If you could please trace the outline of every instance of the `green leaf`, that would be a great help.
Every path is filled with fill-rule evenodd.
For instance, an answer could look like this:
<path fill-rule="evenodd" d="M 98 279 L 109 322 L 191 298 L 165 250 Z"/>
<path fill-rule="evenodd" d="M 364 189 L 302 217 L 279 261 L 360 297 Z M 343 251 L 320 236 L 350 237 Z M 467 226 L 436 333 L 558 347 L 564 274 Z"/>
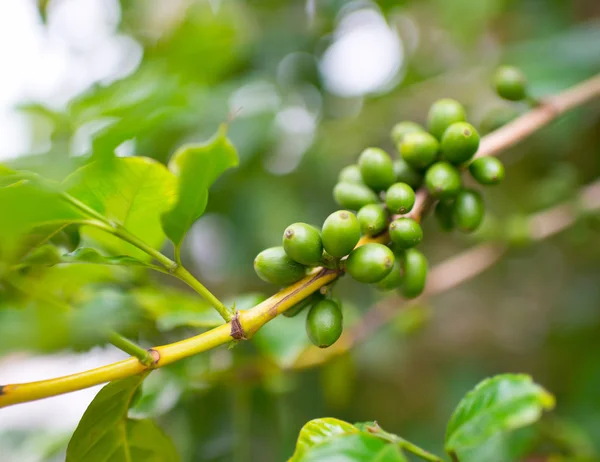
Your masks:
<path fill-rule="evenodd" d="M 101 390 L 92 402 L 84 414 L 68 445 L 67 451 L 66 462 L 99 462 L 109 460 L 113 462 L 175 462 L 180 460 L 173 443 L 151 420 L 134 420 L 127 417 L 128 410 L 131 404 L 133 396 L 147 374 L 142 374 L 109 383 Z"/>
<path fill-rule="evenodd" d="M 172 207 L 176 197 L 176 179 L 163 165 L 151 159 L 142 157 L 131 157 L 127 158 L 115 158 L 104 161 L 97 161 L 82 167 L 65 180 L 66 188 L 71 195 L 110 220 L 122 226 L 149 245 L 157 249 L 161 246 L 165 238 L 160 222 L 161 215 Z M 85 234 L 106 247 L 111 253 L 126 254 L 143 260 L 148 258 L 144 253 L 130 244 L 96 229 L 87 229 Z"/>
<path fill-rule="evenodd" d="M 289 462 L 296 462 L 301 461 L 307 452 L 317 445 L 326 443 L 342 435 L 358 433 L 359 431 L 356 427 L 349 423 L 333 418 L 322 418 L 312 420 L 306 423 L 301 430 L 297 442 L 295 451 Z"/>
<path fill-rule="evenodd" d="M 294 461 L 309 462 L 362 462 L 366 461 L 375 462 L 408 462 L 401 450 L 397 445 L 390 444 L 380 438 L 364 433 L 350 434 L 344 435 L 333 440 L 327 444 L 316 446 L 300 459 L 293 459 Z"/>
<path fill-rule="evenodd" d="M 555 401 L 553 396 L 541 387 L 533 382 L 530 376 L 519 374 L 505 374 L 484 380 L 465 396 L 455 410 L 447 426 L 445 449 L 449 453 L 457 453 L 480 444 L 497 434 L 509 431 L 526 426 L 538 420 L 544 410 L 552 409 Z"/>
<path fill-rule="evenodd" d="M 204 213 L 208 200 L 208 191 L 211 186 L 224 171 L 238 165 L 238 156 L 235 148 L 226 137 L 227 125 L 222 125 L 214 137 L 205 143 L 201 144 L 183 146 L 174 154 L 169 164 L 169 168 L 178 178 L 178 197 L 175 206 L 162 216 L 163 227 L 168 238 L 179 248 L 186 233 L 195 221 Z"/>

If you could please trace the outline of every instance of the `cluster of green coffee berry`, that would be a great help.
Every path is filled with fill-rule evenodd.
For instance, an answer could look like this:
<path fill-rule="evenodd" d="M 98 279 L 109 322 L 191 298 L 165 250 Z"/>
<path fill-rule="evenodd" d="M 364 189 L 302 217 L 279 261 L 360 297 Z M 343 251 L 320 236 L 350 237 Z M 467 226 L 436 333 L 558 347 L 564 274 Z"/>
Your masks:
<path fill-rule="evenodd" d="M 481 194 L 474 189 L 462 187 L 461 169 L 467 169 L 477 182 L 484 185 L 495 185 L 503 179 L 504 167 L 497 158 L 485 157 L 472 160 L 479 147 L 480 137 L 475 127 L 467 122 L 465 108 L 453 99 L 443 99 L 434 103 L 429 110 L 426 129 L 415 122 L 403 121 L 394 126 L 390 135 L 401 156 L 395 160 L 381 148 L 368 148 L 361 153 L 357 163 L 343 168 L 333 192 L 334 199 L 343 209 L 329 215 L 320 229 L 305 223 L 294 223 L 284 231 L 282 246 L 266 249 L 257 256 L 254 262 L 255 270 L 261 279 L 279 286 L 287 286 L 303 278 L 308 268 L 320 266 L 342 270 L 359 282 L 373 285 L 382 290 L 398 289 L 405 298 L 414 298 L 421 294 L 425 288 L 428 266 L 426 257 L 414 247 L 422 241 L 423 232 L 419 222 L 409 215 L 416 202 L 415 189 L 424 186 L 437 202 L 435 214 L 443 230 L 457 228 L 465 232 L 474 231 L 482 222 L 484 210 Z M 343 316 L 339 301 L 326 299 L 322 292 L 317 292 L 287 311 L 286 316 L 293 316 L 310 307 L 306 322 L 308 336 L 316 346 L 326 347 L 334 343 L 343 331 Z M 514 73 L 504 71 L 513 81 L 495 87 L 501 96 L 510 96 L 513 100 L 519 96 L 514 83 Z M 357 246 L 362 236 L 371 238 L 371 242 Z M 375 243 L 375 239 L 390 245 Z"/>

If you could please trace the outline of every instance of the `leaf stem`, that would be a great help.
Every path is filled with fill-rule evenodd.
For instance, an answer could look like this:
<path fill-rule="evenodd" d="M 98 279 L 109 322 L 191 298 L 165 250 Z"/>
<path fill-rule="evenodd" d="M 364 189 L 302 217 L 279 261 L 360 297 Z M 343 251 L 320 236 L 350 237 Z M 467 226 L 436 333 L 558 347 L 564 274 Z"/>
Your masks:
<path fill-rule="evenodd" d="M 398 443 L 402 449 L 404 449 L 410 452 L 423 459 L 427 460 L 431 462 L 442 462 L 441 458 L 431 453 L 408 441 L 403 439 L 401 439 Z"/>
<path fill-rule="evenodd" d="M 153 366 L 154 360 L 150 352 L 116 332 L 111 331 L 108 336 L 110 343 L 119 349 L 132 356 L 137 358 L 143 365 L 148 367 Z"/>

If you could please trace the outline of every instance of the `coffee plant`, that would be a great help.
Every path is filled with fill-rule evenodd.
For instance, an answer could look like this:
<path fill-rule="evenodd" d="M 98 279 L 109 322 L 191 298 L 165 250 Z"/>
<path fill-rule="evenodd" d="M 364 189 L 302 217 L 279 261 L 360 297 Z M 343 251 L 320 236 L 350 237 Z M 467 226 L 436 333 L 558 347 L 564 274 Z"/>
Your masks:
<path fill-rule="evenodd" d="M 431 104 L 425 125 L 403 120 L 389 129 L 398 152 L 395 156 L 377 147 L 365 147 L 352 165 L 343 168 L 331 192 L 340 209 L 327 215 L 320 226 L 301 222 L 291 223 L 278 241 L 254 258 L 255 274 L 279 291 L 265 300 L 254 297 L 221 301 L 183 265 L 182 244 L 192 225 L 206 212 L 211 185 L 226 171 L 238 165 L 238 152 L 227 136 L 228 124 L 223 124 L 207 143 L 183 145 L 166 165 L 146 157 L 93 157 L 61 181 L 8 165 L 0 167 L 0 247 L 3 302 L 23 308 L 3 313 L 0 325 L 0 343 L 52 349 L 71 348 L 82 350 L 108 342 L 130 355 L 128 359 L 72 375 L 29 383 L 5 384 L 0 387 L 0 407 L 51 397 L 108 382 L 90 404 L 68 444 L 66 461 L 179 461 L 175 445 L 151 418 L 136 418 L 135 407 L 145 396 L 143 383 L 155 370 L 224 345 L 251 341 L 261 328 L 282 314 L 287 318 L 265 337 L 257 336 L 258 348 L 278 349 L 281 355 L 301 335 L 316 347 L 294 352 L 282 369 L 302 368 L 324 363 L 346 351 L 407 307 L 406 314 L 424 298 L 466 281 L 497 261 L 504 248 L 545 239 L 600 207 L 600 185 L 593 184 L 582 191 L 576 206 L 567 203 L 534 216 L 481 229 L 485 214 L 485 187 L 502 183 L 506 167 L 495 156 L 569 110 L 600 96 L 599 76 L 540 102 L 529 97 L 525 75 L 515 67 L 499 67 L 492 80 L 498 96 L 510 101 L 524 101 L 531 108 L 507 124 L 497 124 L 492 132 L 482 137 L 460 102 L 447 98 Z M 448 421 L 444 447 L 451 461 L 482 460 L 478 448 L 492 439 L 533 424 L 554 407 L 555 398 L 525 374 L 502 374 L 483 380 L 458 402 Z M 376 421 L 353 423 L 326 417 L 312 420 L 301 429 L 290 461 L 408 461 L 411 456 L 438 462 L 444 458 L 383 429 Z M 31 277 L 49 274 L 50 268 L 76 268 L 83 264 L 98 267 L 97 285 L 108 277 L 101 268 L 117 267 L 121 279 L 134 281 L 133 275 L 153 271 L 181 280 L 208 304 L 200 311 L 193 296 L 131 283 L 125 296 L 112 295 L 115 308 L 101 313 L 93 309 L 98 294 L 87 285 L 80 291 L 76 270 L 70 273 L 71 282 L 46 292 L 30 285 Z M 443 232 L 478 233 L 485 243 L 432 269 L 426 256 L 418 247 L 428 236 L 421 224 L 430 211 Z M 344 277 L 388 295 L 360 320 L 345 326 L 348 314 L 336 282 Z M 141 324 L 149 322 L 166 334 L 182 324 L 208 330 L 193 336 L 147 349 L 134 342 Z M 169 313 L 171 304 L 191 306 L 190 312 Z M 173 246 L 172 258 L 161 252 L 165 237 Z M 49 339 L 40 333 L 48 328 L 56 333 Z M 129 307 L 130 302 L 142 307 L 142 313 Z"/>

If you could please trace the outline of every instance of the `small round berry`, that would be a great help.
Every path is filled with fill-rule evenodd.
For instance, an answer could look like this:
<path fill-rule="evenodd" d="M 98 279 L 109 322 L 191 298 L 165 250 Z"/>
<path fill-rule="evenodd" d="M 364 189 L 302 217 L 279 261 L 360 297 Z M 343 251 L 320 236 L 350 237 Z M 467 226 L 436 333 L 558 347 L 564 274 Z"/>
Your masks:
<path fill-rule="evenodd" d="M 435 208 L 434 215 L 440 227 L 444 231 L 452 231 L 455 226 L 453 217 L 454 209 L 454 201 L 444 201 L 442 200 L 437 203 Z"/>
<path fill-rule="evenodd" d="M 425 128 L 415 122 L 409 121 L 403 121 L 396 124 L 392 129 L 391 133 L 391 137 L 396 146 L 400 145 L 407 134 L 417 132 L 425 132 Z"/>
<path fill-rule="evenodd" d="M 312 294 L 294 305 L 283 312 L 283 315 L 287 317 L 294 317 L 307 308 L 320 301 L 324 299 L 324 295 L 319 291 L 317 291 Z"/>
<path fill-rule="evenodd" d="M 344 167 L 340 172 L 338 178 L 338 182 L 342 183 L 343 182 L 351 183 L 364 184 L 363 180 L 361 175 L 359 165 L 354 164 Z"/>
<path fill-rule="evenodd" d="M 505 172 L 504 166 L 500 160 L 494 157 L 483 157 L 474 160 L 469 166 L 469 171 L 474 179 L 481 184 L 488 185 L 494 185 L 499 183 L 503 180 Z"/>
<path fill-rule="evenodd" d="M 357 216 L 362 234 L 369 236 L 373 236 L 382 232 L 387 227 L 387 214 L 382 204 L 370 204 L 363 207 L 358 211 Z"/>
<path fill-rule="evenodd" d="M 498 95 L 504 99 L 511 101 L 519 101 L 526 98 L 526 91 L 527 81 L 525 75 L 517 68 L 513 66 L 502 66 L 497 69 L 493 78 L 493 84 Z"/>
<path fill-rule="evenodd" d="M 397 249 L 406 249 L 414 246 L 420 243 L 423 237 L 423 232 L 421 226 L 414 219 L 406 217 L 401 217 L 392 222 L 389 227 L 389 232 L 390 238 L 395 245 Z"/>
<path fill-rule="evenodd" d="M 412 167 L 403 159 L 398 159 L 393 162 L 394 170 L 396 177 L 396 181 L 405 183 L 412 187 L 413 189 L 417 188 L 422 184 L 423 178 L 422 174 L 417 171 Z"/>
<path fill-rule="evenodd" d="M 456 197 L 454 207 L 453 219 L 458 229 L 464 232 L 471 232 L 477 229 L 483 220 L 485 210 L 483 200 L 480 194 L 476 191 L 468 189 L 463 189 Z"/>
<path fill-rule="evenodd" d="M 395 183 L 387 190 L 385 199 L 388 209 L 393 213 L 405 214 L 411 211 L 415 202 L 415 192 L 407 183 Z"/>
<path fill-rule="evenodd" d="M 414 132 L 406 135 L 400 146 L 400 152 L 404 160 L 411 166 L 416 169 L 423 169 L 427 167 L 436 160 L 439 150 L 439 143 L 432 135 L 426 132 Z"/>
<path fill-rule="evenodd" d="M 408 249 L 405 253 L 402 263 L 403 269 L 402 279 L 400 287 L 400 291 L 403 296 L 407 298 L 414 298 L 418 296 L 423 292 L 426 283 L 428 268 L 428 263 L 426 258 L 421 252 L 416 249 Z"/>
<path fill-rule="evenodd" d="M 402 273 L 403 271 L 400 259 L 401 258 L 395 257 L 394 265 L 390 273 L 377 283 L 376 284 L 377 289 L 382 291 L 386 291 L 393 290 L 399 287 L 402 281 Z"/>
<path fill-rule="evenodd" d="M 283 246 L 287 254 L 294 260 L 305 265 L 314 266 L 320 263 L 323 251 L 323 248 L 320 234 L 318 230 L 312 226 L 305 223 L 294 223 L 286 228 L 283 235 Z"/>
<path fill-rule="evenodd" d="M 395 180 L 395 175 L 393 167 L 393 163 L 389 155 L 381 149 L 377 148 L 367 148 L 360 154 L 358 162 L 362 178 L 365 184 L 376 191 L 386 190 Z"/>
<path fill-rule="evenodd" d="M 354 249 L 360 238 L 360 225 L 356 216 L 350 212 L 345 210 L 341 210 L 335 212 L 328 216 L 323 225 L 322 232 L 322 240 L 323 246 L 326 252 L 331 255 L 339 258 L 349 254 Z"/>
<path fill-rule="evenodd" d="M 295 261 L 287 255 L 283 247 L 273 247 L 264 250 L 258 254 L 254 261 L 254 268 L 258 276 L 263 280 L 279 286 L 286 286 L 298 281 L 304 277 L 306 272 L 306 267 Z"/>
<path fill-rule="evenodd" d="M 428 115 L 427 123 L 428 131 L 439 140 L 450 125 L 457 122 L 462 122 L 466 121 L 466 112 L 464 108 L 459 102 L 452 99 L 440 99 L 434 103 L 430 108 Z"/>
<path fill-rule="evenodd" d="M 428 169 L 425 175 L 425 183 L 432 196 L 438 199 L 447 199 L 452 198 L 458 194 L 461 188 L 461 179 L 460 172 L 453 166 L 447 162 L 441 161 L 443 162 L 437 162 Z"/>
<path fill-rule="evenodd" d="M 488 134 L 507 124 L 519 116 L 519 111 L 515 108 L 511 106 L 505 107 L 497 107 L 492 109 L 484 116 L 479 125 L 480 127 L 480 132 L 484 135 Z"/>
<path fill-rule="evenodd" d="M 391 272 L 395 260 L 393 252 L 385 245 L 374 243 L 370 243 L 361 246 L 353 250 L 346 261 L 346 270 L 352 278 L 361 283 L 375 283 L 380 281 Z"/>
<path fill-rule="evenodd" d="M 342 333 L 343 329 L 343 315 L 339 305 L 334 300 L 326 299 L 319 302 L 312 306 L 306 319 L 306 331 L 308 336 L 312 343 L 320 348 L 326 348 L 332 345 L 338 340 Z"/>
<path fill-rule="evenodd" d="M 335 202 L 341 207 L 352 210 L 358 210 L 368 204 L 374 204 L 379 202 L 379 198 L 375 192 L 366 186 L 361 184 L 347 182 L 337 183 L 334 188 L 333 195 Z"/>
<path fill-rule="evenodd" d="M 449 126 L 442 136 L 441 145 L 441 149 L 444 159 L 454 164 L 459 165 L 471 159 L 478 149 L 480 141 L 480 137 L 476 129 L 470 124 L 466 122 L 458 122 Z"/>

